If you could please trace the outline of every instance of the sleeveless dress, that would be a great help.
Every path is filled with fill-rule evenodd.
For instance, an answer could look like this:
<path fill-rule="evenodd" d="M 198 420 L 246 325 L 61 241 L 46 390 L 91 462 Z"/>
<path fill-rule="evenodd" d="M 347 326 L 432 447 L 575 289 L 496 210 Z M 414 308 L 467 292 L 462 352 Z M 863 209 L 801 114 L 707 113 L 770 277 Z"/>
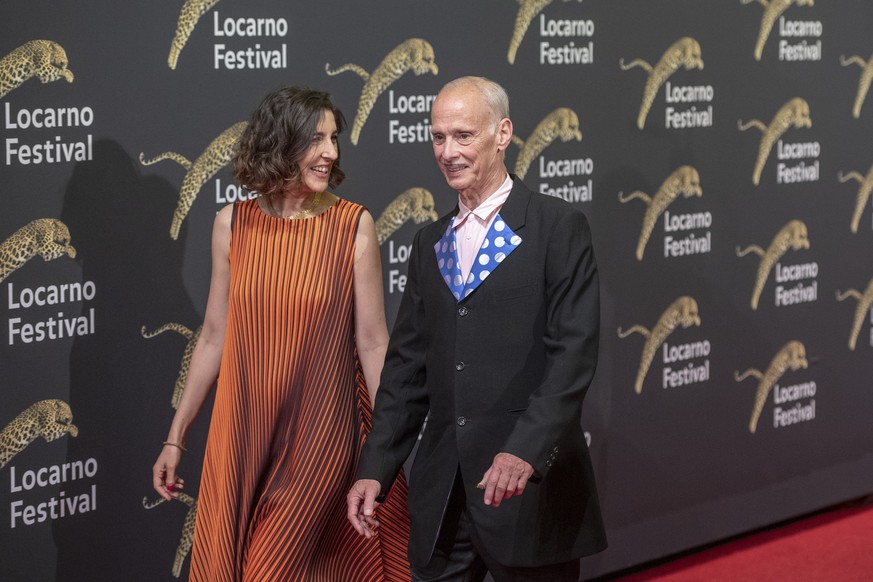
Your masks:
<path fill-rule="evenodd" d="M 407 555 L 409 522 L 406 505 L 406 484 L 401 474 L 386 501 L 376 512 L 381 525 L 371 540 L 358 535 L 346 519 L 346 495 L 354 479 L 357 461 L 370 420 L 370 402 L 354 343 L 353 272 L 356 233 L 363 206 L 340 199 L 324 212 L 309 219 L 278 219 L 262 212 L 254 199 L 234 204 L 230 248 L 230 285 L 227 330 L 204 461 L 197 511 L 190 580 L 211 582 L 244 580 L 263 581 L 392 582 L 410 579 Z"/>

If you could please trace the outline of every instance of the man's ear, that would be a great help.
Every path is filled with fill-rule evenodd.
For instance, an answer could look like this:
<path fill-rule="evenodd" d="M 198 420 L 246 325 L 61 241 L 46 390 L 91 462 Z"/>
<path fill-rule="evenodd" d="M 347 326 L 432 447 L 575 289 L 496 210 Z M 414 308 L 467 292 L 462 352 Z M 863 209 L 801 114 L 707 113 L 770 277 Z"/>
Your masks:
<path fill-rule="evenodd" d="M 511 120 L 508 118 L 503 118 L 498 124 L 497 128 L 498 142 L 498 151 L 504 151 L 508 146 L 510 144 L 513 133 L 513 128 Z"/>

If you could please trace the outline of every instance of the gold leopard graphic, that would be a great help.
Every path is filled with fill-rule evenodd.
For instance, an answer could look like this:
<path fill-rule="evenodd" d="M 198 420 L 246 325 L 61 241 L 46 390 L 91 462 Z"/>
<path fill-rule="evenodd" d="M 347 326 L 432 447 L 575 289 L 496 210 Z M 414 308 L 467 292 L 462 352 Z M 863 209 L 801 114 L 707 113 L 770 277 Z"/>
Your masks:
<path fill-rule="evenodd" d="M 0 60 L 0 98 L 17 88 L 27 80 L 35 76 L 43 83 L 48 83 L 64 78 L 69 83 L 73 83 L 74 75 L 68 68 L 68 59 L 65 51 L 58 43 L 48 40 L 32 40 L 18 47 Z"/>
<path fill-rule="evenodd" d="M 755 48 L 755 59 L 759 61 L 761 60 L 763 49 L 775 23 L 782 14 L 793 4 L 800 6 L 814 6 L 814 0 L 756 0 L 764 8 L 758 36 Z M 741 0 L 741 4 L 749 4 L 754 0 Z"/>
<path fill-rule="evenodd" d="M 854 171 L 844 174 L 841 171 L 838 175 L 838 179 L 842 184 L 851 179 L 856 180 L 860 185 L 858 191 L 854 210 L 851 221 L 850 227 L 852 233 L 857 233 L 864 210 L 868 203 L 873 187 L 873 165 L 871 165 L 865 177 L 859 173 Z"/>
<path fill-rule="evenodd" d="M 853 324 L 848 343 L 851 350 L 854 351 L 856 347 L 858 338 L 866 313 L 870 310 L 873 303 L 873 279 L 871 279 L 866 288 L 863 294 L 854 289 L 849 289 L 844 292 L 836 291 L 836 297 L 837 301 L 842 301 L 850 297 L 855 298 L 858 302 L 855 312 Z"/>
<path fill-rule="evenodd" d="M 702 197 L 699 173 L 694 167 L 685 165 L 680 167 L 671 174 L 667 178 L 661 185 L 654 197 L 650 197 L 642 191 L 634 191 L 626 197 L 620 192 L 618 196 L 621 203 L 626 203 L 634 199 L 638 199 L 644 202 L 647 207 L 644 216 L 641 231 L 636 250 L 636 257 L 638 261 L 642 261 L 645 248 L 659 217 L 673 201 L 677 199 L 681 193 L 686 199 L 692 196 Z"/>
<path fill-rule="evenodd" d="M 173 71 L 176 67 L 180 53 L 184 47 L 200 17 L 217 4 L 219 0 L 185 0 L 179 16 L 174 37 L 172 41 L 168 59 L 168 65 Z"/>
<path fill-rule="evenodd" d="M 524 140 L 513 134 L 512 140 L 520 149 L 515 165 L 514 172 L 523 179 L 530 165 L 556 138 L 560 138 L 563 143 L 573 139 L 581 142 L 582 136 L 579 126 L 579 117 L 572 109 L 562 107 L 556 109 L 546 116 L 536 127 L 528 139 Z"/>
<path fill-rule="evenodd" d="M 516 54 L 525 34 L 534 18 L 547 6 L 553 2 L 553 0 L 517 0 L 519 6 L 508 51 L 507 57 L 509 64 L 514 64 Z M 577 0 L 579 3 L 583 0 Z M 566 2 L 570 0 L 562 0 Z"/>
<path fill-rule="evenodd" d="M 759 245 L 751 245 L 744 249 L 736 248 L 737 257 L 743 257 L 752 252 L 762 257 L 757 272 L 756 279 L 751 301 L 751 306 L 753 310 L 757 309 L 760 297 L 771 270 L 778 260 L 790 249 L 794 250 L 809 249 L 810 245 L 808 238 L 807 227 L 801 220 L 790 220 L 775 236 L 765 252 Z"/>
<path fill-rule="evenodd" d="M 332 71 L 329 63 L 325 63 L 325 71 L 330 77 L 348 71 L 355 72 L 365 81 L 350 135 L 351 142 L 356 145 L 362 129 L 378 97 L 395 81 L 408 71 L 412 71 L 416 76 L 430 72 L 435 75 L 439 73 L 433 48 L 425 39 L 412 38 L 405 41 L 393 49 L 388 54 L 371 74 L 359 66 L 350 62 Z"/>
<path fill-rule="evenodd" d="M 800 341 L 790 341 L 782 347 L 772 360 L 766 371 L 762 374 L 759 370 L 751 368 L 740 374 L 735 371 L 734 376 L 736 382 L 740 382 L 751 376 L 759 380 L 753 409 L 749 425 L 749 431 L 755 434 L 758 421 L 763 410 L 769 392 L 787 370 L 795 371 L 801 368 L 806 369 L 808 365 L 805 347 Z"/>
<path fill-rule="evenodd" d="M 692 325 L 699 326 L 701 322 L 698 306 L 696 300 L 689 296 L 682 296 L 677 299 L 664 311 L 651 331 L 641 325 L 634 325 L 625 331 L 618 327 L 618 337 L 623 339 L 635 332 L 643 335 L 646 339 L 642 352 L 635 384 L 635 390 L 637 394 L 641 393 L 645 377 L 659 348 L 671 333 L 680 326 L 687 328 Z"/>
<path fill-rule="evenodd" d="M 771 151 L 777 141 L 790 127 L 801 128 L 808 128 L 812 126 L 809 104 L 803 98 L 793 98 L 779 109 L 768 126 L 755 118 L 745 124 L 738 119 L 738 127 L 741 132 L 753 127 L 759 129 L 763 135 L 759 147 L 757 159 L 753 175 L 753 184 L 759 185 L 761 174 Z"/>
<path fill-rule="evenodd" d="M 48 218 L 34 220 L 18 230 L 0 244 L 0 282 L 32 258 L 38 255 L 46 261 L 54 260 L 65 255 L 71 258 L 76 258 L 76 250 L 70 243 L 71 237 L 68 227 L 60 220 Z"/>
<path fill-rule="evenodd" d="M 139 158 L 141 164 L 147 166 L 166 159 L 171 159 L 187 170 L 180 189 L 179 199 L 170 228 L 170 237 L 177 240 L 181 226 L 202 186 L 220 170 L 231 161 L 238 141 L 248 122 L 238 122 L 223 132 L 211 142 L 199 157 L 192 163 L 185 157 L 172 151 L 163 153 L 151 159 L 146 159 L 141 151 Z"/>
<path fill-rule="evenodd" d="M 625 65 L 624 58 L 620 59 L 620 68 L 625 71 L 635 67 L 643 68 L 648 73 L 637 121 L 637 127 L 642 130 L 645 124 L 647 116 L 653 104 L 658 91 L 671 75 L 683 66 L 687 70 L 704 68 L 701 45 L 696 40 L 690 37 L 682 37 L 667 49 L 654 68 L 647 62 L 641 59 L 636 59 Z"/>
<path fill-rule="evenodd" d="M 147 332 L 144 325 L 141 329 L 141 333 L 144 338 L 152 338 L 168 330 L 177 332 L 185 337 L 188 341 L 184 350 L 171 401 L 171 405 L 173 409 L 177 409 L 183 393 L 193 352 L 202 330 L 202 325 L 193 331 L 183 325 L 178 323 L 170 322 L 151 332 Z"/>
<path fill-rule="evenodd" d="M 196 517 L 197 499 L 185 493 L 180 492 L 178 499 L 189 507 L 183 525 L 181 539 L 175 555 L 172 571 L 173 576 L 177 578 L 181 576 L 182 565 L 193 544 Z M 150 503 L 145 496 L 142 501 L 144 508 L 151 509 L 161 504 L 166 500 L 162 497 Z"/>
<path fill-rule="evenodd" d="M 75 438 L 78 434 L 78 428 L 72 424 L 73 415 L 68 404 L 62 400 L 50 399 L 36 402 L 23 411 L 0 432 L 0 468 L 4 467 L 15 455 L 22 451 L 40 436 L 48 443 L 68 434 Z"/>
<path fill-rule="evenodd" d="M 421 224 L 429 220 L 433 222 L 439 218 L 435 210 L 433 196 L 429 190 L 417 187 L 408 189 L 399 195 L 389 204 L 376 221 L 375 226 L 377 234 L 378 244 L 381 245 L 405 223 L 410 219 L 416 224 Z"/>
<path fill-rule="evenodd" d="M 840 55 L 840 62 L 842 66 L 848 66 L 852 64 L 858 64 L 862 69 L 862 71 L 856 96 L 853 107 L 852 113 L 854 118 L 859 118 L 862 107 L 868 93 L 873 77 L 873 55 L 866 61 L 856 54 L 847 59 L 844 55 Z"/>

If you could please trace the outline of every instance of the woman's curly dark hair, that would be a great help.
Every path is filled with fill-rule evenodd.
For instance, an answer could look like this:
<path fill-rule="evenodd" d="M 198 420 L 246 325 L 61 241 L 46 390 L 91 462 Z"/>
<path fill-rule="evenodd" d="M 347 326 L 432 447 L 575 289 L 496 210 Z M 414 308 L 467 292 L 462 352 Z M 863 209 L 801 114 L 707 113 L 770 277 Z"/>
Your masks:
<path fill-rule="evenodd" d="M 240 138 L 233 161 L 234 178 L 245 188 L 263 195 L 272 196 L 282 191 L 287 182 L 300 181 L 299 163 L 311 145 L 324 111 L 332 111 L 339 134 L 346 128 L 346 122 L 342 113 L 331 101 L 327 93 L 303 87 L 292 86 L 277 90 L 267 95 L 253 113 L 250 121 Z M 339 147 L 337 143 L 337 158 L 332 165 L 328 185 L 334 189 L 346 177 L 340 166 Z"/>

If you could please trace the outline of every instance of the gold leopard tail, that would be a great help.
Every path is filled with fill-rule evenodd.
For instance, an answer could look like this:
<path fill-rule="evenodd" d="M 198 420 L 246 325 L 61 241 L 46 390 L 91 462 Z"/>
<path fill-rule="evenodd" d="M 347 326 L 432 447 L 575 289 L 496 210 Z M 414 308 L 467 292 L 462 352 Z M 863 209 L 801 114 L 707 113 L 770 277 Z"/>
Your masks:
<path fill-rule="evenodd" d="M 399 195 L 392 201 L 375 222 L 378 244 L 382 244 L 404 224 L 410 220 L 417 224 L 423 223 L 429 220 L 432 222 L 438 220 L 438 215 L 435 210 L 433 197 L 430 191 L 424 188 L 416 187 L 408 189 Z"/>
<path fill-rule="evenodd" d="M 353 122 L 350 137 L 351 142 L 356 145 L 363 127 L 378 97 L 395 81 L 407 72 L 412 71 L 416 76 L 429 72 L 435 75 L 438 74 L 438 67 L 435 62 L 435 56 L 433 48 L 425 39 L 411 38 L 403 42 L 389 52 L 365 82 L 360 98 L 355 118 Z"/>
<path fill-rule="evenodd" d="M 178 500 L 182 502 L 189 507 L 186 517 L 183 524 L 182 533 L 179 545 L 175 554 L 172 570 L 173 577 L 180 577 L 184 561 L 193 546 L 194 533 L 196 518 L 197 500 L 183 492 L 179 492 Z M 151 509 L 163 503 L 165 499 L 159 498 L 153 502 L 149 502 L 145 496 L 142 501 L 144 508 Z"/>
<path fill-rule="evenodd" d="M 36 402 L 23 411 L 0 432 L 0 468 L 4 467 L 11 459 L 38 438 L 42 437 L 46 442 L 51 442 L 63 436 L 68 434 L 75 438 L 78 434 L 78 428 L 72 424 L 72 413 L 68 404 L 61 400 L 51 399 Z"/>
<path fill-rule="evenodd" d="M 187 170 L 190 171 L 192 167 L 192 162 L 182 155 L 172 151 L 168 151 L 151 158 L 145 158 L 144 153 L 140 151 L 139 160 L 142 165 L 147 166 L 152 165 L 158 162 L 169 159 L 177 163 Z"/>
<path fill-rule="evenodd" d="M 838 173 L 838 179 L 842 184 L 852 178 L 861 184 L 856 197 L 856 201 L 850 225 L 851 233 L 857 233 L 860 225 L 860 221 L 873 189 L 873 166 L 871 166 L 866 176 L 861 176 L 860 173 L 852 171 L 846 174 Z"/>
<path fill-rule="evenodd" d="M 176 68 L 179 56 L 201 16 L 213 7 L 220 0 L 185 0 L 179 15 L 176 29 L 174 37 L 172 41 L 168 59 L 169 68 L 174 69 Z"/>
<path fill-rule="evenodd" d="M 170 235 L 175 241 L 178 237 L 181 226 L 203 185 L 232 160 L 238 141 L 248 122 L 238 122 L 223 132 L 211 142 L 200 156 L 195 160 L 190 169 L 186 174 L 181 185 L 178 204 L 174 213 L 170 229 Z"/>
<path fill-rule="evenodd" d="M 633 325 L 627 330 L 623 330 L 620 326 L 617 331 L 619 338 L 623 339 L 634 333 L 638 333 L 642 335 L 646 338 L 646 346 L 651 335 L 650 331 L 646 328 L 640 325 Z M 644 359 L 642 357 L 635 382 L 635 390 L 637 394 L 641 393 L 642 386 L 642 382 L 648 370 L 648 365 L 644 365 Z"/>
<path fill-rule="evenodd" d="M 35 76 L 43 83 L 48 83 L 64 78 L 69 83 L 73 83 L 74 75 L 68 68 L 68 59 L 65 51 L 57 42 L 46 40 L 32 40 L 14 49 L 0 60 L 0 98 L 17 88 L 27 80 Z"/>
<path fill-rule="evenodd" d="M 370 74 L 364 69 L 356 64 L 350 63 L 345 64 L 336 69 L 331 69 L 329 63 L 325 63 L 325 72 L 330 76 L 334 76 L 347 71 L 351 71 L 359 75 L 365 82 L 370 78 Z"/>
<path fill-rule="evenodd" d="M 652 212 L 652 199 L 645 193 L 641 191 L 634 191 L 625 198 L 620 191 L 618 200 L 622 203 L 626 203 L 634 199 L 638 199 L 644 202 L 647 206 L 644 216 L 641 230 L 636 249 L 636 257 L 638 261 L 642 260 L 646 245 L 654 228 L 658 216 Z"/>
<path fill-rule="evenodd" d="M 759 185 L 762 172 L 771 151 L 778 139 L 791 127 L 811 127 L 810 109 L 808 104 L 803 98 L 793 98 L 779 109 L 764 133 L 761 140 L 753 176 L 753 184 Z"/>
<path fill-rule="evenodd" d="M 647 72 L 647 80 L 645 86 L 637 120 L 637 127 L 642 130 L 649 111 L 653 103 L 657 88 L 651 95 L 651 99 L 649 100 L 650 87 L 649 86 L 652 81 L 653 71 L 653 67 L 646 61 L 642 59 L 635 59 L 629 63 L 625 64 L 623 57 L 619 63 L 621 70 L 626 71 L 638 66 Z"/>
<path fill-rule="evenodd" d="M 194 333 L 191 329 L 179 323 L 170 322 L 163 325 L 151 332 L 147 332 L 145 325 L 141 329 L 141 335 L 147 339 L 152 338 L 166 331 L 175 331 L 190 340 L 193 337 Z"/>
<path fill-rule="evenodd" d="M 755 433 L 759 419 L 770 391 L 787 370 L 796 370 L 800 368 L 807 368 L 808 364 L 806 357 L 805 347 L 800 341 L 790 341 L 776 354 L 761 378 L 757 389 L 752 413 L 749 424 L 749 432 Z"/>
<path fill-rule="evenodd" d="M 581 142 L 582 134 L 579 128 L 579 117 L 571 108 L 562 107 L 556 109 L 549 114 L 538 124 L 529 138 L 524 141 L 516 161 L 514 172 L 523 179 L 530 165 L 556 138 L 560 138 L 563 143 L 573 139 Z"/>
<path fill-rule="evenodd" d="M 848 58 L 841 54 L 840 59 L 840 65 L 845 66 L 856 64 L 862 68 L 862 72 L 853 106 L 852 113 L 854 118 L 859 118 L 863 104 L 868 93 L 873 77 L 873 55 L 866 61 L 856 54 Z"/>
<path fill-rule="evenodd" d="M 550 4 L 553 0 L 518 0 L 519 4 L 519 9 L 516 16 L 514 27 L 508 50 L 507 57 L 509 64 L 514 64 L 517 51 L 532 21 L 546 6 Z"/>
<path fill-rule="evenodd" d="M 854 289 L 850 289 L 843 293 L 837 290 L 836 297 L 837 301 L 842 301 L 849 297 L 853 297 L 858 301 L 854 315 L 852 328 L 850 334 L 848 343 L 850 350 L 855 351 L 859 334 L 867 313 L 873 304 L 873 279 L 871 279 L 866 288 L 863 294 Z"/>
<path fill-rule="evenodd" d="M 202 330 L 202 325 L 193 331 L 182 324 L 171 322 L 161 326 L 153 332 L 147 332 L 144 326 L 141 329 L 141 333 L 144 338 L 152 338 L 166 331 L 175 331 L 185 337 L 188 341 L 184 350 L 179 372 L 177 376 L 171 401 L 171 405 L 173 409 L 177 409 L 182 397 L 193 353 Z"/>
<path fill-rule="evenodd" d="M 70 243 L 71 237 L 68 227 L 60 220 L 48 218 L 34 220 L 18 230 L 0 244 L 0 282 L 35 256 L 40 256 L 46 261 L 54 260 L 63 256 L 76 257 L 76 250 Z"/>
<path fill-rule="evenodd" d="M 759 61 L 761 60 L 763 49 L 768 39 L 774 25 L 778 18 L 790 5 L 793 0 L 770 0 L 769 4 L 765 6 L 754 51 L 755 59 Z"/>

